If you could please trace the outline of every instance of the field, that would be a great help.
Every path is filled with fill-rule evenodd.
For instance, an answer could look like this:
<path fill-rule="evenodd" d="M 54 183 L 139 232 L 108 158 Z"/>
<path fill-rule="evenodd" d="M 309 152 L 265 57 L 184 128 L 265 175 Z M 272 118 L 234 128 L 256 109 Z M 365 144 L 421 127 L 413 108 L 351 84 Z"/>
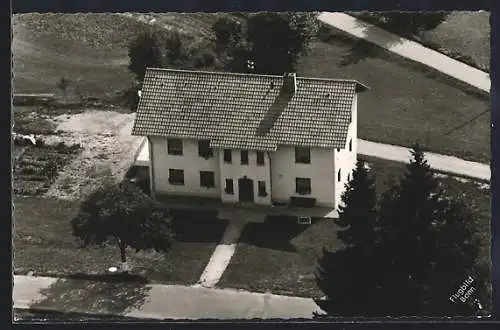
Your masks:
<path fill-rule="evenodd" d="M 314 275 L 318 255 L 320 255 L 323 245 L 332 250 L 342 249 L 342 243 L 336 238 L 338 227 L 330 220 L 318 220 L 309 226 L 298 226 L 292 219 L 286 223 L 277 223 L 269 222 L 261 224 L 250 224 L 245 228 L 235 253 L 229 265 L 218 284 L 221 287 L 238 288 L 261 292 L 271 292 L 277 294 L 294 295 L 319 298 L 323 295 L 316 285 Z M 464 195 L 470 202 L 480 221 L 480 226 L 477 230 L 484 243 L 480 262 L 491 265 L 490 251 L 491 233 L 490 222 L 491 216 L 489 187 L 472 181 L 455 179 L 447 176 L 440 176 L 439 179 L 447 193 L 451 196 Z M 367 159 L 372 174 L 376 176 L 376 187 L 379 194 L 386 190 L 391 180 L 396 180 L 404 172 L 404 165 L 379 159 Z"/>
<path fill-rule="evenodd" d="M 18 195 L 38 196 L 47 192 L 49 188 L 59 173 L 80 151 L 79 145 L 67 146 L 63 144 L 54 146 L 33 146 L 27 147 L 22 155 L 15 163 L 13 179 L 14 193 Z"/>
<path fill-rule="evenodd" d="M 30 134 L 41 135 L 39 134 L 47 135 L 54 134 L 56 130 L 57 125 L 51 120 L 51 116 L 46 113 L 44 113 L 44 109 L 39 107 L 27 106 L 15 106 L 13 115 L 14 130 L 16 133 L 23 134 Z"/>
<path fill-rule="evenodd" d="M 125 89 L 129 88 L 132 82 L 132 77 L 127 68 L 129 61 L 127 53 L 129 43 L 137 34 L 150 28 L 149 22 L 154 18 L 158 26 L 178 29 L 192 37 L 200 38 L 206 35 L 215 17 L 207 14 L 184 15 L 179 13 L 146 15 L 142 14 L 132 14 L 128 16 L 121 14 L 98 13 L 84 14 L 43 14 L 32 13 L 14 15 L 12 20 L 13 32 L 14 91 L 18 93 L 41 93 L 60 92 L 57 86 L 62 77 L 70 80 L 69 95 L 111 98 Z"/>
<path fill-rule="evenodd" d="M 32 197 L 21 198 L 17 196 L 14 200 L 14 221 L 15 225 L 13 234 L 14 252 L 14 273 L 19 274 L 25 274 L 31 271 L 36 275 L 56 276 L 61 277 L 83 275 L 90 276 L 104 275 L 109 267 L 119 264 L 120 256 L 118 248 L 114 245 L 107 245 L 103 247 L 83 247 L 71 234 L 70 219 L 78 213 L 78 202 Z M 193 284 L 197 282 L 225 228 L 227 222 L 199 217 L 197 221 L 179 217 L 174 219 L 173 225 L 176 237 L 171 250 L 167 253 L 144 252 L 136 253 L 131 250 L 127 252 L 130 261 L 134 268 L 134 273 L 139 274 L 154 282 L 185 284 Z"/>

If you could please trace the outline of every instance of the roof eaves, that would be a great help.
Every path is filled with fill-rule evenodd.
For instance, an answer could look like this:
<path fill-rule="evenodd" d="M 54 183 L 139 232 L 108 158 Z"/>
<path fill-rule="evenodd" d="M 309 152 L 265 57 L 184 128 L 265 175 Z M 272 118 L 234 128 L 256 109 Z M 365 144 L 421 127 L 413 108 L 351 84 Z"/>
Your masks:
<path fill-rule="evenodd" d="M 370 88 L 368 86 L 361 83 L 357 81 L 355 81 L 356 85 L 356 87 L 355 92 L 358 93 L 364 92 L 370 90 Z"/>

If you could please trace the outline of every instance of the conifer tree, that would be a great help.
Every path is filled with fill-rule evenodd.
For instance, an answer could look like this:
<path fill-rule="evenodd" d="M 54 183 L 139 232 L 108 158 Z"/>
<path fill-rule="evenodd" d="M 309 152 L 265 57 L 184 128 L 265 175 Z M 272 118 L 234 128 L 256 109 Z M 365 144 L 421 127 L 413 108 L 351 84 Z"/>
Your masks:
<path fill-rule="evenodd" d="M 376 315 L 376 303 L 374 303 L 377 287 L 377 277 L 371 275 L 377 266 L 377 225 L 376 194 L 374 182 L 365 166 L 363 161 L 358 161 L 351 181 L 346 184 L 346 189 L 341 198 L 342 204 L 339 208 L 339 218 L 335 221 L 341 229 L 338 234 L 339 239 L 345 244 L 346 248 L 340 251 L 328 251 L 324 249 L 318 264 L 316 275 L 317 286 L 325 293 L 329 301 L 327 309 L 330 314 L 342 316 L 360 316 L 356 313 L 362 312 L 364 316 Z"/>
<path fill-rule="evenodd" d="M 449 298 L 469 275 L 475 272 L 480 243 L 476 238 L 473 215 L 465 202 L 447 197 L 442 190 L 419 145 L 414 145 L 412 152 L 412 158 L 406 168 L 406 172 L 397 184 L 384 194 L 380 205 L 381 249 L 380 269 L 385 272 L 378 277 L 384 280 L 380 283 L 387 303 L 383 307 L 386 313 L 393 315 L 451 315 L 473 313 L 473 307 L 461 304 L 450 304 Z"/>

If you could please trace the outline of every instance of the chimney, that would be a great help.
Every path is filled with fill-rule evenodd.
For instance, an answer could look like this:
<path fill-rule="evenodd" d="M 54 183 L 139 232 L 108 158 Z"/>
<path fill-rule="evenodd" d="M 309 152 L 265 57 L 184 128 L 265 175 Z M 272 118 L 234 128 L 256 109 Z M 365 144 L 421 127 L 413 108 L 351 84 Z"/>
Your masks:
<path fill-rule="evenodd" d="M 293 95 L 296 91 L 297 89 L 296 74 L 294 73 L 285 73 L 283 79 L 283 91 L 290 93 Z"/>

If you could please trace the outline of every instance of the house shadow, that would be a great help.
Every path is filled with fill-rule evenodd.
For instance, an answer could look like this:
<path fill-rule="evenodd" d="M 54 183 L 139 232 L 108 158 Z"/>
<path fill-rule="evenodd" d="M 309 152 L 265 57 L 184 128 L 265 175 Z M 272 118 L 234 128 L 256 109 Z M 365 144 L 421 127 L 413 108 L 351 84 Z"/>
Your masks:
<path fill-rule="evenodd" d="M 282 87 L 277 96 L 261 120 L 257 129 L 256 134 L 257 137 L 263 137 L 267 135 L 271 130 L 274 126 L 281 114 L 286 108 L 290 102 L 293 97 L 293 92 L 285 90 L 287 89 Z M 269 89 L 268 93 L 271 91 Z"/>
<path fill-rule="evenodd" d="M 87 280 L 82 278 L 71 278 L 59 279 L 47 288 L 40 290 L 40 294 L 44 297 L 29 307 L 34 310 L 57 310 L 65 313 L 82 313 L 99 315 L 104 314 L 110 315 L 123 316 L 132 309 L 139 308 L 144 304 L 151 288 L 143 281 L 123 281 L 121 278 L 117 280 Z"/>
<path fill-rule="evenodd" d="M 229 221 L 217 217 L 218 211 L 212 210 L 179 209 L 170 209 L 170 213 L 172 220 L 172 231 L 176 241 L 185 242 L 208 243 L 218 243 L 221 239 L 225 231 Z"/>
<path fill-rule="evenodd" d="M 289 252 L 297 252 L 297 248 L 293 245 L 291 241 L 317 222 L 320 219 L 312 219 L 310 224 L 298 224 L 296 217 L 288 216 L 267 216 L 264 223 L 250 223 L 246 225 L 240 238 L 240 242 L 258 247 Z"/>

